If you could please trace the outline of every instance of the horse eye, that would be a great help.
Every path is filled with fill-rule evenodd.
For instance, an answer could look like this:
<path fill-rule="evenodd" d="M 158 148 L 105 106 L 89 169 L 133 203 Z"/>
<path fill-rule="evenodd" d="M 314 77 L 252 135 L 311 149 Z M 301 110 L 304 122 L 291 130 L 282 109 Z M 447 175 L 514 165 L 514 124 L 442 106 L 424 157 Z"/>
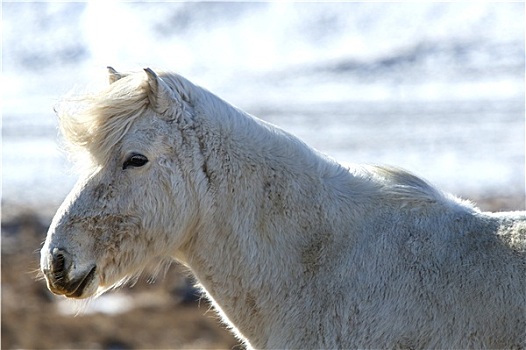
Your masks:
<path fill-rule="evenodd" d="M 140 167 L 144 165 L 148 162 L 148 160 L 144 155 L 138 154 L 132 154 L 123 164 L 123 170 L 128 168 L 129 167 Z"/>

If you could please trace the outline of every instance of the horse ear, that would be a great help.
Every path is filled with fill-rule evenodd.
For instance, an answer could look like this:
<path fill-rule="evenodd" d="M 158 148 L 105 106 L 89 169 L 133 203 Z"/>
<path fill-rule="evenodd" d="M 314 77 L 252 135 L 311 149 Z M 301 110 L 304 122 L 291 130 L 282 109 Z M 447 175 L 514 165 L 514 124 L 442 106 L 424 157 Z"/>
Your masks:
<path fill-rule="evenodd" d="M 109 84 L 112 84 L 118 80 L 124 77 L 125 75 L 118 72 L 112 67 L 110 66 L 107 67 L 108 72 L 108 76 Z"/>
<path fill-rule="evenodd" d="M 149 89 L 148 98 L 151 106 L 154 110 L 160 114 L 164 114 L 170 107 L 173 102 L 174 95 L 170 88 L 151 68 L 146 68 L 143 70 L 147 73 Z"/>

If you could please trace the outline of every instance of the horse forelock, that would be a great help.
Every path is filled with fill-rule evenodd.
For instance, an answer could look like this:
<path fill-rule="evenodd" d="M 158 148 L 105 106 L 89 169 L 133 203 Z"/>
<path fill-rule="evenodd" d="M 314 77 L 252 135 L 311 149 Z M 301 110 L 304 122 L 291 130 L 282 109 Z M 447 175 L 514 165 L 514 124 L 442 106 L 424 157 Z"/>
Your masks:
<path fill-rule="evenodd" d="M 124 137 L 133 123 L 145 113 L 150 103 L 149 97 L 150 89 L 146 75 L 142 72 L 128 75 L 114 82 L 100 92 L 67 96 L 60 101 L 56 109 L 59 120 L 60 131 L 64 138 L 68 151 L 76 160 L 81 159 L 85 161 L 84 155 L 89 155 L 90 166 L 98 166 L 107 162 L 115 145 Z M 160 78 L 183 100 L 189 99 L 191 84 L 176 74 L 162 73 Z"/>
<path fill-rule="evenodd" d="M 132 123 L 143 114 L 148 103 L 147 96 L 147 87 L 145 82 L 132 75 L 115 82 L 100 92 L 68 96 L 61 101 L 56 109 L 59 120 L 59 126 L 69 152 L 75 156 L 89 154 L 90 158 L 94 164 L 103 164 L 109 158 L 111 150 L 122 138 L 129 129 Z"/>

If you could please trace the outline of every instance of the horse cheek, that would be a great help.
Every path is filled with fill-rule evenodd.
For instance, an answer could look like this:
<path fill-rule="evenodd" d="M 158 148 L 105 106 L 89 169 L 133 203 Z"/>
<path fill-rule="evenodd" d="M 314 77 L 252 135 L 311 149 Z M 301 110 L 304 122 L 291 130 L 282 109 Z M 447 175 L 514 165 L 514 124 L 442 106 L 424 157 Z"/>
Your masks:
<path fill-rule="evenodd" d="M 137 206 L 140 208 L 141 215 L 145 231 L 145 244 L 152 248 L 157 252 L 170 256 L 174 253 L 185 239 L 186 228 L 196 210 L 192 210 L 194 201 L 190 198 L 188 189 L 183 179 L 182 175 L 174 165 L 167 162 L 162 166 L 155 169 L 151 173 L 152 179 L 147 186 L 144 186 L 144 192 L 141 197 L 136 199 Z"/>

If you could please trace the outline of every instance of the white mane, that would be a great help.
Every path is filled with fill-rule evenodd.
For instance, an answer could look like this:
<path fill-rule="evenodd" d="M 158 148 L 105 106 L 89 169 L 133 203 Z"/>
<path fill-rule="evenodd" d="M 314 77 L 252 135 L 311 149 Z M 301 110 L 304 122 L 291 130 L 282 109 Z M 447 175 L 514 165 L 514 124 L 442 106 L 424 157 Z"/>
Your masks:
<path fill-rule="evenodd" d="M 150 105 L 151 88 L 143 73 L 123 74 L 119 72 L 119 78 L 113 80 L 107 88 L 97 93 L 73 96 L 63 99 L 56 110 L 59 117 L 60 129 L 74 158 L 76 154 L 88 154 L 93 162 L 92 166 L 100 166 L 107 162 L 114 147 L 126 134 L 132 124 L 146 113 Z M 209 110 L 218 109 L 219 113 L 209 112 L 209 115 L 221 114 L 220 123 L 232 123 L 232 127 L 242 129 L 253 140 L 261 139 L 262 148 L 267 141 L 267 135 L 260 133 L 258 129 L 251 129 L 250 123 L 241 123 L 247 117 L 246 113 L 242 118 L 232 117 L 230 121 L 227 116 L 243 112 L 227 105 L 210 92 L 193 84 L 178 74 L 163 72 L 158 75 L 181 99 L 172 99 L 173 105 L 169 112 L 169 117 L 180 121 L 182 115 L 191 118 L 188 112 L 192 107 L 189 102 L 199 97 L 207 101 Z M 401 169 L 383 166 L 359 166 L 354 170 L 356 175 L 368 180 L 375 178 L 374 184 L 383 183 L 383 195 L 394 194 L 393 200 L 408 201 L 434 202 L 444 199 L 443 194 L 423 180 Z M 281 131 L 273 130 L 272 126 L 249 115 L 261 124 L 265 125 L 274 133 L 282 133 L 295 144 L 312 150 L 293 136 Z M 338 172 L 347 172 L 327 157 L 314 152 L 327 162 L 321 165 L 331 167 Z M 367 180 L 362 186 L 366 187 L 370 185 Z"/>

